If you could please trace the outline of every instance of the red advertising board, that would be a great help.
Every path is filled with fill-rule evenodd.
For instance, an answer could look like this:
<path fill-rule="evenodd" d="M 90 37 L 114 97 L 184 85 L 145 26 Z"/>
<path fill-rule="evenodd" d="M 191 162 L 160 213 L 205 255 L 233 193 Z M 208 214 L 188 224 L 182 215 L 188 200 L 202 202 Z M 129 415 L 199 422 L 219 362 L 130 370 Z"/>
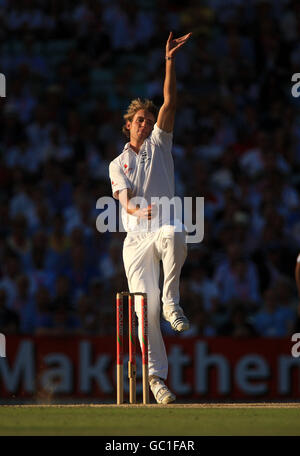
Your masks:
<path fill-rule="evenodd" d="M 265 339 L 197 338 L 165 337 L 169 360 L 168 384 L 179 399 L 196 401 L 216 400 L 300 400 L 300 356 L 292 356 L 292 348 L 296 344 L 289 339 Z M 52 337 L 46 336 L 28 337 L 6 336 L 6 357 L 0 358 L 0 398 L 24 399 L 29 398 L 81 398 L 108 401 L 114 401 L 116 393 L 116 350 L 114 337 Z M 141 356 L 137 356 L 137 393 L 141 395 Z M 127 393 L 128 383 L 125 378 L 124 385 Z M 124 366 L 128 365 L 125 358 Z"/>

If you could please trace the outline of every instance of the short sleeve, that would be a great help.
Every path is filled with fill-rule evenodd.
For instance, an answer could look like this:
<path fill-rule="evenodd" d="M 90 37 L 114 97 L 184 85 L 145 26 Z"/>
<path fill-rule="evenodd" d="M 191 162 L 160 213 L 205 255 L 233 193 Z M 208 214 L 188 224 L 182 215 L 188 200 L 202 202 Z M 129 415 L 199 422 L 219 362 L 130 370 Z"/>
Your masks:
<path fill-rule="evenodd" d="M 131 185 L 129 181 L 123 172 L 115 161 L 114 161 L 110 163 L 109 168 L 109 175 L 111 182 L 112 189 L 112 193 L 114 198 L 118 199 L 119 190 L 120 191 L 127 188 L 127 189 L 131 189 Z"/>
<path fill-rule="evenodd" d="M 163 148 L 167 148 L 165 149 L 171 150 L 172 146 L 173 136 L 173 132 L 168 133 L 158 127 L 157 123 L 155 123 L 151 136 L 151 141 L 156 144 Z"/>

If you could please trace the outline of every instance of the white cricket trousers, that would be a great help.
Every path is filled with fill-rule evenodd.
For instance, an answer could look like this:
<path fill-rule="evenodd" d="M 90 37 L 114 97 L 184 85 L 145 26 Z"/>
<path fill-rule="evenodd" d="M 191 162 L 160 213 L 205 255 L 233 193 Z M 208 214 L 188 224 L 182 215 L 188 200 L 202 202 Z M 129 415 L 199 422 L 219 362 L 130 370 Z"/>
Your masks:
<path fill-rule="evenodd" d="M 124 241 L 123 248 L 123 260 L 128 283 L 129 292 L 138 292 L 147 293 L 148 311 L 148 335 L 149 375 L 156 375 L 166 380 L 168 372 L 168 362 L 167 355 L 160 327 L 160 317 L 161 313 L 159 281 L 160 265 L 160 259 L 162 261 L 164 277 L 162 297 L 163 311 L 179 305 L 180 296 L 179 291 L 179 283 L 181 270 L 187 255 L 186 235 L 186 231 L 175 231 L 175 227 L 171 225 L 164 225 L 155 232 L 133 233 L 128 233 Z M 141 320 L 141 312 L 140 297 L 137 295 L 135 309 L 139 323 Z M 141 344 L 141 324 L 139 324 L 138 336 Z"/>

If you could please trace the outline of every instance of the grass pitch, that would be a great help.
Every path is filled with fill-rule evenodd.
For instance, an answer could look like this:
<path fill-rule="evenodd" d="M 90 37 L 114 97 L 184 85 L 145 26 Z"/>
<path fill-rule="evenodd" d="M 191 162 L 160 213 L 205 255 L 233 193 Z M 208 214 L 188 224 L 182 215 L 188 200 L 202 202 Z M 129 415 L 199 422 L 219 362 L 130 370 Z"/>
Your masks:
<path fill-rule="evenodd" d="M 0 436 L 7 436 L 140 436 L 180 436 L 284 436 L 300 436 L 300 405 L 293 404 L 289 405 L 282 404 L 270 406 L 270 404 L 260 405 L 247 404 L 241 405 L 236 404 L 216 405 L 193 404 L 180 406 L 179 404 L 166 406 L 110 406 L 106 405 L 50 406 L 0 406 Z"/>

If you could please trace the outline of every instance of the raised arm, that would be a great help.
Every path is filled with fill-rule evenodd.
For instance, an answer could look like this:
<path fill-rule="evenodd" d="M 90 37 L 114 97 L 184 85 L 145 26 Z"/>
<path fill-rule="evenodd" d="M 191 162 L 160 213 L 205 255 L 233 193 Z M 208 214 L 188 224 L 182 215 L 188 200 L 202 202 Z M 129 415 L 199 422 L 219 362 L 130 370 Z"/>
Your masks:
<path fill-rule="evenodd" d="M 176 52 L 185 44 L 191 35 L 191 33 L 188 34 L 176 39 L 173 39 L 173 34 L 171 31 L 166 45 L 166 57 L 165 77 L 163 91 L 164 100 L 163 104 L 160 109 L 158 116 L 157 123 L 158 127 L 167 132 L 173 132 L 176 108 L 176 97 L 177 93 L 176 88 L 175 57 Z"/>

